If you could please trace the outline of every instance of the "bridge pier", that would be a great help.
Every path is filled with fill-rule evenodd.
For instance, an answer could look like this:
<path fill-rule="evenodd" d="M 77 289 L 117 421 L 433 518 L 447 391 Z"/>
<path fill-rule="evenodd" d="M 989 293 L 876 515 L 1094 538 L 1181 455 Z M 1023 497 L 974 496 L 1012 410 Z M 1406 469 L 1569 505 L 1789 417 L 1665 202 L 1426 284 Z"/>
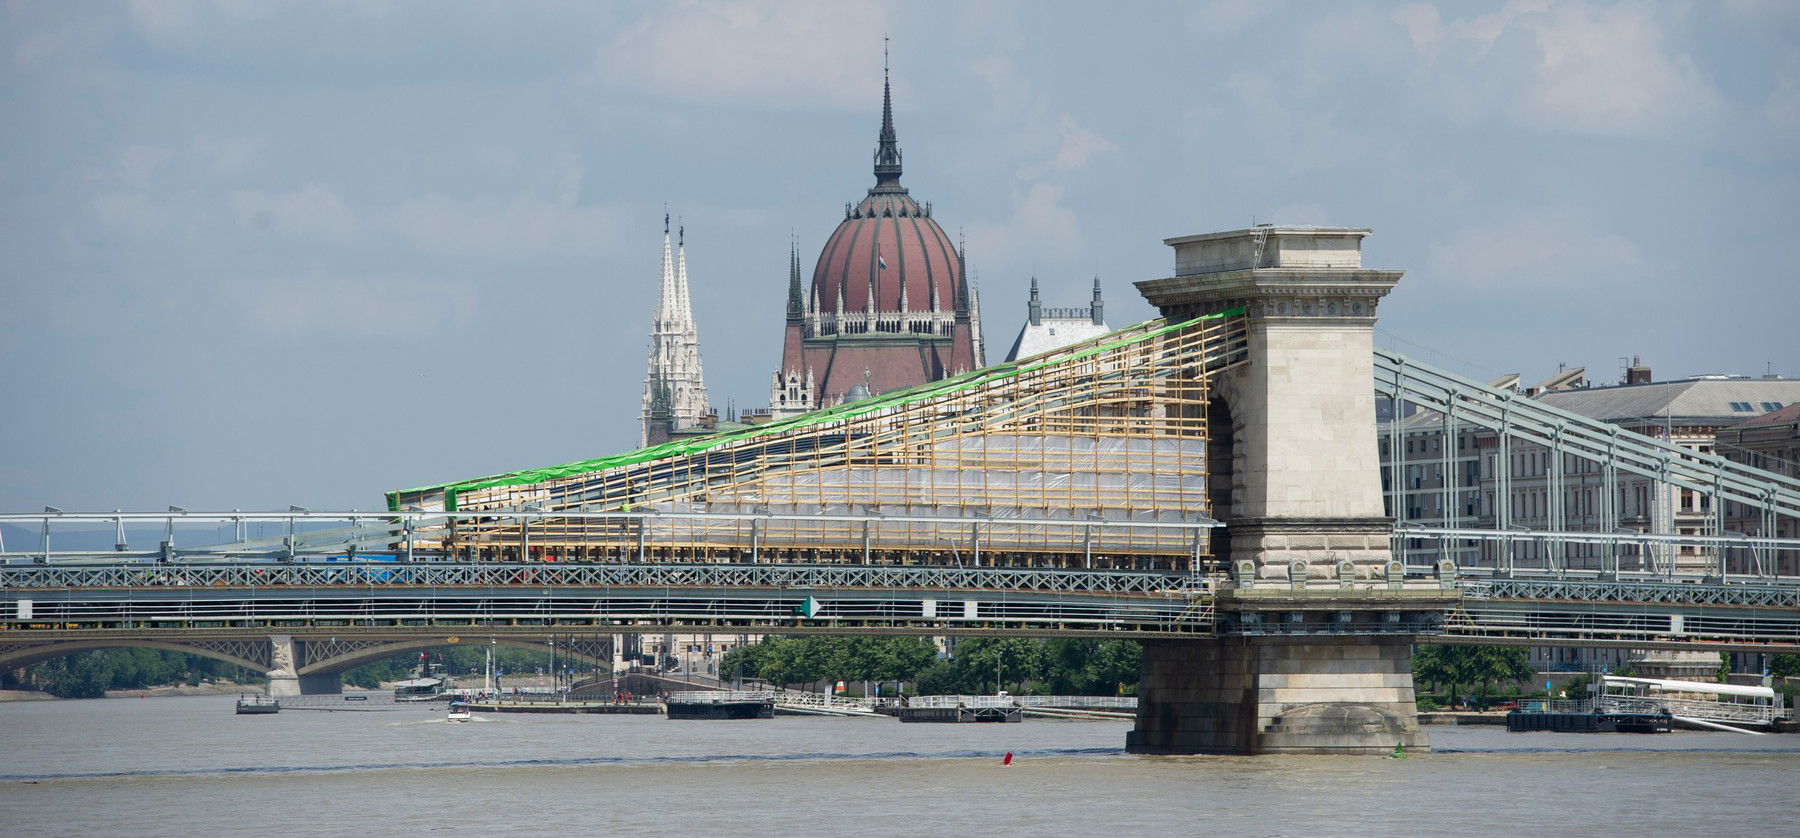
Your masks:
<path fill-rule="evenodd" d="M 271 667 L 266 674 L 269 680 L 268 695 L 278 697 L 298 696 L 302 694 L 300 679 L 296 670 L 296 643 L 290 635 L 275 635 L 268 638 L 271 645 Z"/>
<path fill-rule="evenodd" d="M 1170 320 L 1242 309 L 1249 361 L 1215 380 L 1218 403 L 1208 410 L 1231 425 L 1211 450 L 1215 516 L 1228 527 L 1213 549 L 1231 570 L 1216 600 L 1217 637 L 1198 641 L 1146 643 L 1136 727 L 1127 740 L 1128 750 L 1141 753 L 1388 753 L 1396 746 L 1428 747 L 1418 724 L 1410 666 L 1412 640 L 1436 629 L 1457 595 L 1435 580 L 1409 580 L 1390 552 L 1392 525 L 1383 503 L 1372 387 L 1372 334 L 1378 303 L 1399 281 L 1401 272 L 1364 268 L 1360 248 L 1367 229 L 1263 226 L 1252 229 L 1166 239 L 1175 252 L 1175 276 L 1136 283 L 1141 293 Z"/>
<path fill-rule="evenodd" d="M 303 695 L 329 695 L 342 693 L 341 673 L 331 672 L 301 674 L 297 673 L 298 645 L 305 641 L 298 641 L 289 635 L 276 635 L 269 638 L 271 646 L 271 669 L 266 673 L 269 680 L 268 694 L 277 697 L 287 697 Z"/>
<path fill-rule="evenodd" d="M 1410 662 L 1411 638 L 1361 637 L 1250 638 L 1226 637 L 1199 641 L 1157 641 L 1145 643 L 1136 727 L 1127 737 L 1128 752 L 1153 754 L 1258 754 L 1291 753 L 1387 754 L 1400 744 L 1409 750 L 1428 750 L 1428 740 L 1418 724 Z"/>

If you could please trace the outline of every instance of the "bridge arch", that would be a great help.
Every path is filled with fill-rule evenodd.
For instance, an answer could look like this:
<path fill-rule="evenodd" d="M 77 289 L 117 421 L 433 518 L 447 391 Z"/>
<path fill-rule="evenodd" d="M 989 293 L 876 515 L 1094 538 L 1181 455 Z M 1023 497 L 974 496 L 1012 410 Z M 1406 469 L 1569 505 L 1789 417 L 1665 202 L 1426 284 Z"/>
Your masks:
<path fill-rule="evenodd" d="M 440 636 L 353 643 L 310 641 L 306 662 L 295 670 L 299 676 L 341 673 L 352 668 L 405 653 L 450 647 L 494 645 L 546 651 L 545 638 L 517 637 L 486 637 L 453 643 Z M 558 643 L 557 653 L 597 666 L 610 663 L 610 641 L 594 642 Z"/>
<path fill-rule="evenodd" d="M 88 638 L 45 643 L 21 644 L 0 646 L 0 669 L 13 669 L 85 651 L 113 648 L 146 648 L 200 655 L 242 667 L 258 673 L 266 672 L 270 667 L 268 644 L 266 640 L 216 641 L 191 642 L 146 638 Z"/>

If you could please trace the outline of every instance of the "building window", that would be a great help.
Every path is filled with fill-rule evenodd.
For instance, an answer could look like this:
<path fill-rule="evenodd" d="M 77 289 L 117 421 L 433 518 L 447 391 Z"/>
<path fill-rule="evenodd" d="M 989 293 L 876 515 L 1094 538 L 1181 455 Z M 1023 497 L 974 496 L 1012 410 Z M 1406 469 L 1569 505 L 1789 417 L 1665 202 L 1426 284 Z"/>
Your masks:
<path fill-rule="evenodd" d="M 1781 409 L 1784 405 L 1780 402 L 1772 401 L 1766 401 L 1761 404 L 1764 411 L 1767 412 Z"/>

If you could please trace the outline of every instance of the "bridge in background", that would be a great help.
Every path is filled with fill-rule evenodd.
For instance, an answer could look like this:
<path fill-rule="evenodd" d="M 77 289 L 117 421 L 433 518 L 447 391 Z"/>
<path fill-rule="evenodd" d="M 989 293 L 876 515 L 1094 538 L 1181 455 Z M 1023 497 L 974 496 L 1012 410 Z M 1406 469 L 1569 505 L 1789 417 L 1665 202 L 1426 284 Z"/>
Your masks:
<path fill-rule="evenodd" d="M 1420 746 L 1408 663 L 1412 641 L 1800 652 L 1800 542 L 1744 533 L 1580 531 L 1553 516 L 1548 528 L 1481 528 L 1391 517 L 1376 440 L 1401 431 L 1374 422 L 1377 395 L 1397 405 L 1393 416 L 1439 416 L 1452 433 L 1481 427 L 1508 445 L 1539 445 L 1610 480 L 1648 479 L 1753 510 L 1771 525 L 1800 516 L 1800 483 L 1571 415 L 1372 348 L 1375 306 L 1400 275 L 1360 267 L 1360 229 L 1266 228 L 1176 239 L 1176 276 L 1138 284 L 1166 319 L 1013 363 L 751 429 L 604 458 L 390 493 L 387 511 L 345 512 L 0 514 L 0 521 L 39 527 L 39 549 L 0 553 L 0 667 L 110 644 L 181 648 L 266 670 L 285 691 L 330 690 L 340 670 L 401 651 L 471 638 L 524 645 L 558 642 L 574 658 L 609 659 L 613 636 L 647 632 L 917 634 L 1134 637 L 1147 643 L 1135 751 L 1387 751 L 1397 740 Z M 55 550 L 61 531 L 115 527 L 114 550 Z M 131 550 L 129 528 L 162 527 L 156 550 Z M 187 547 L 195 528 L 231 535 Z M 1387 464 L 1389 498 L 1407 464 Z"/>

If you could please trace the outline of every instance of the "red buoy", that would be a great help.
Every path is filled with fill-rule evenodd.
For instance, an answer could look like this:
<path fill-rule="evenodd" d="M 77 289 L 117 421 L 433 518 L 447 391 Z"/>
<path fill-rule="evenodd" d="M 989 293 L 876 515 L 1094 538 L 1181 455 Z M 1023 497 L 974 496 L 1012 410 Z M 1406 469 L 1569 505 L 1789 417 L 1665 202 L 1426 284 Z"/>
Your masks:
<path fill-rule="evenodd" d="M 1003 762 L 1003 766 L 1010 766 L 1013 760 L 1013 752 L 1008 752 L 1004 755 Z"/>

